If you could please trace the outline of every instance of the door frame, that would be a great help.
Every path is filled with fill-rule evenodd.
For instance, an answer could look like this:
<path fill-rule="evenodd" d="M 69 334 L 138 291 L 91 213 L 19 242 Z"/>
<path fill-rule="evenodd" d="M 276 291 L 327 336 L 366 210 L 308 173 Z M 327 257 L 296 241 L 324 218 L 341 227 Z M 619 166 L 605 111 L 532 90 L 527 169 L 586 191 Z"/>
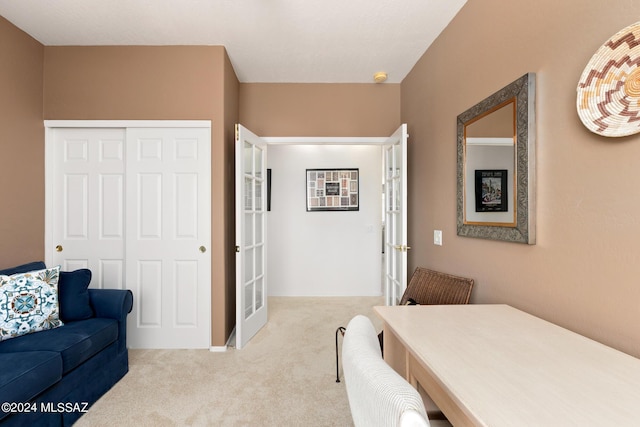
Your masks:
<path fill-rule="evenodd" d="M 389 137 L 260 137 L 270 145 L 384 145 L 388 138 Z"/>
<path fill-rule="evenodd" d="M 260 136 L 267 143 L 267 147 L 271 145 L 298 145 L 302 146 L 309 145 L 359 145 L 378 146 L 382 147 L 388 143 L 389 136 L 383 137 L 276 137 L 270 137 Z M 381 283 L 381 290 L 384 295 L 384 283 Z M 381 168 L 385 158 L 381 156 Z M 384 156 L 384 152 L 380 155 Z M 384 263 L 382 266 L 384 270 Z"/>
<path fill-rule="evenodd" d="M 366 145 L 379 146 L 383 147 L 388 144 L 389 139 L 394 135 L 381 137 L 276 137 L 269 137 L 261 136 L 259 137 L 267 143 L 267 147 L 270 145 L 331 145 Z M 386 294 L 385 283 L 381 283 L 381 290 L 385 298 L 385 304 L 387 299 Z M 384 159 L 384 150 L 381 155 L 381 167 L 383 167 Z M 383 262 L 382 268 L 384 273 L 385 266 Z M 385 252 L 384 257 L 389 256 Z M 404 124 L 401 124 L 400 127 L 401 129 Z M 394 134 L 398 131 L 397 129 Z"/>

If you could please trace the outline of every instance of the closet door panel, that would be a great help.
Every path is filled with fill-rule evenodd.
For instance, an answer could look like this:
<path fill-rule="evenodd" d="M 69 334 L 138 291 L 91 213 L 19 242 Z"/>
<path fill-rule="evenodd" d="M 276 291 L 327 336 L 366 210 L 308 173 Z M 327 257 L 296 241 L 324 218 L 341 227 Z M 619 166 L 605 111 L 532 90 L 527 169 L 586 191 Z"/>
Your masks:
<path fill-rule="evenodd" d="M 126 250 L 128 259 L 136 260 L 137 264 L 127 263 L 127 283 L 141 295 L 132 312 L 129 333 L 132 347 L 151 348 L 208 348 L 210 340 L 210 255 L 207 251 L 210 245 L 210 131 L 204 129 L 136 128 L 127 130 L 127 181 L 126 198 L 128 202 Z M 157 277 L 143 273 L 140 269 L 149 264 L 154 265 Z"/>
<path fill-rule="evenodd" d="M 125 170 L 124 159 L 125 129 L 83 128 L 58 128 L 53 131 L 53 142 L 51 150 L 52 161 L 47 162 L 53 170 L 48 176 L 52 182 L 48 186 L 51 190 L 51 208 L 49 213 L 51 220 L 51 247 L 46 250 L 53 254 L 51 265 L 61 265 L 63 271 L 71 271 L 82 268 L 90 268 L 93 274 L 91 288 L 124 288 L 124 270 L 110 268 L 107 281 L 102 273 L 104 266 L 120 265 L 124 264 L 124 190 Z"/>

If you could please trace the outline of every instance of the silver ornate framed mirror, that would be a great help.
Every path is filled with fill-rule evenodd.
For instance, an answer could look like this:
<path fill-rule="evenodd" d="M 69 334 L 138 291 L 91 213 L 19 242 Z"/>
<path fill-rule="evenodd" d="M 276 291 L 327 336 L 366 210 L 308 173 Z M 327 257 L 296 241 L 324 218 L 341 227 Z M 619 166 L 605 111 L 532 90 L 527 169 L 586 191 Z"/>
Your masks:
<path fill-rule="evenodd" d="M 535 214 L 535 73 L 528 73 L 457 116 L 457 234 L 462 236 L 531 244 L 535 244 L 536 237 Z"/>

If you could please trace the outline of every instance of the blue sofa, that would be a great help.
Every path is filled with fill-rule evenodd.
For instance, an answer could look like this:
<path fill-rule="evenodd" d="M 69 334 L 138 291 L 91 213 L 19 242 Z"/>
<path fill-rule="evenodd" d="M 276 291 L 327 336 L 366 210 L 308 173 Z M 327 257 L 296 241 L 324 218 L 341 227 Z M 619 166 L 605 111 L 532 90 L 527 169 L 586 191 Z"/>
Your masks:
<path fill-rule="evenodd" d="M 126 316 L 132 310 L 133 296 L 130 290 L 96 289 L 87 289 L 92 273 L 84 269 L 73 272 L 60 272 L 58 285 L 59 305 L 59 316 L 64 325 L 56 328 L 31 333 L 0 341 L 0 426 L 67 426 L 71 425 L 97 400 L 128 372 L 128 351 L 126 345 Z M 35 262 L 0 271 L 0 275 L 8 276 L 47 268 L 43 262 Z"/>

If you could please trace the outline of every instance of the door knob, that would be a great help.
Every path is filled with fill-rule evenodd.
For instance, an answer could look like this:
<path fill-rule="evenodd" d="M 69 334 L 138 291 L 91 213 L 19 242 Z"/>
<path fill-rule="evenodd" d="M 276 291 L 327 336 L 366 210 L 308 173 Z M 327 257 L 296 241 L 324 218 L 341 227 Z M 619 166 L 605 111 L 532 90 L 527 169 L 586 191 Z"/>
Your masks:
<path fill-rule="evenodd" d="M 406 245 L 394 245 L 394 249 L 398 250 L 402 252 L 406 252 L 411 249 L 411 247 Z"/>
<path fill-rule="evenodd" d="M 201 246 L 200 245 L 199 250 L 201 253 L 205 253 L 206 252 L 206 248 L 205 246 Z"/>
<path fill-rule="evenodd" d="M 63 249 L 62 245 L 57 245 L 55 249 L 58 252 L 62 252 L 63 250 Z"/>

